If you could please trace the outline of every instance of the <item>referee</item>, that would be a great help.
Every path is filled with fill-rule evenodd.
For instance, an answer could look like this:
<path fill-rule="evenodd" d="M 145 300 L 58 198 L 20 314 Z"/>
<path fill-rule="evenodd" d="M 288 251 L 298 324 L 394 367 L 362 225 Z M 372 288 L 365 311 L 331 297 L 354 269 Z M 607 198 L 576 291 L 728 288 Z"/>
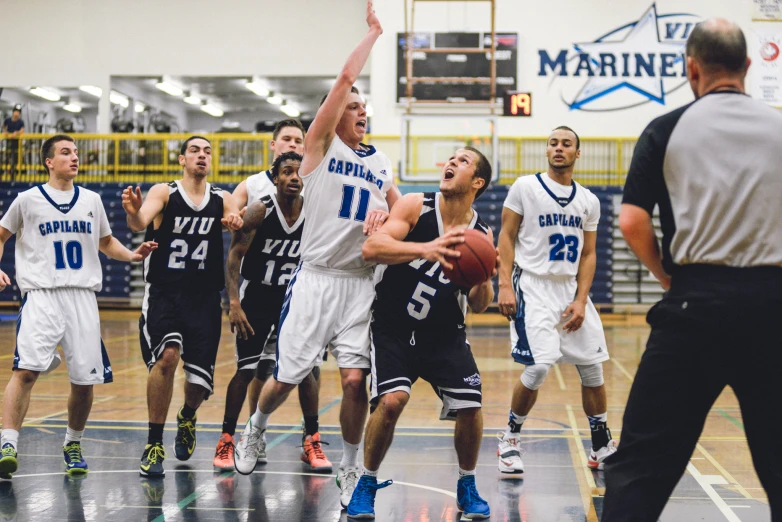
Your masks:
<path fill-rule="evenodd" d="M 687 73 L 696 101 L 652 121 L 639 138 L 627 178 L 619 225 L 629 246 L 668 292 L 647 314 L 651 333 L 626 405 L 619 450 L 605 462 L 606 487 L 602 522 L 657 521 L 671 493 L 687 467 L 711 407 L 726 385 L 731 387 L 738 398 L 755 469 L 768 496 L 773 520 L 782 520 L 782 385 L 778 381 L 782 367 L 782 336 L 779 332 L 782 304 L 782 113 L 744 94 L 744 81 L 750 62 L 743 33 L 733 22 L 714 18 L 695 27 L 686 44 Z M 660 250 L 650 216 L 658 205 L 663 236 Z"/>

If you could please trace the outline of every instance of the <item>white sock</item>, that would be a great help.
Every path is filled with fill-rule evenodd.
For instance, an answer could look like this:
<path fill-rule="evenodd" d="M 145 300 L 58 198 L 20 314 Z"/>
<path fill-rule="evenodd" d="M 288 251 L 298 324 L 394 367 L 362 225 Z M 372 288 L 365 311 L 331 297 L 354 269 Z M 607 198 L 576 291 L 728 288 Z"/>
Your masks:
<path fill-rule="evenodd" d="M 251 417 L 251 421 L 254 426 L 259 427 L 263 431 L 265 431 L 267 427 L 268 421 L 270 414 L 266 414 L 262 412 L 258 407 L 255 412 Z"/>
<path fill-rule="evenodd" d="M 473 475 L 473 477 L 476 473 L 474 469 L 472 470 L 464 470 L 461 468 L 459 468 L 459 477 L 461 478 L 466 476 Z"/>
<path fill-rule="evenodd" d="M 378 475 L 378 471 L 371 471 L 364 467 L 362 473 L 362 475 L 366 475 L 371 477 L 375 477 L 375 479 Z"/>
<path fill-rule="evenodd" d="M 83 436 L 84 430 L 79 431 L 71 429 L 71 428 L 67 426 L 65 438 L 64 445 L 68 444 L 70 442 L 78 442 L 80 443 Z"/>
<path fill-rule="evenodd" d="M 7 443 L 11 443 L 14 448 L 18 447 L 19 432 L 17 430 L 9 429 L 2 429 L 0 436 L 0 448 Z"/>
<path fill-rule="evenodd" d="M 357 462 L 357 457 L 360 443 L 358 444 L 352 444 L 348 442 L 343 439 L 343 454 L 340 465 L 340 468 L 354 468 L 358 467 Z"/>

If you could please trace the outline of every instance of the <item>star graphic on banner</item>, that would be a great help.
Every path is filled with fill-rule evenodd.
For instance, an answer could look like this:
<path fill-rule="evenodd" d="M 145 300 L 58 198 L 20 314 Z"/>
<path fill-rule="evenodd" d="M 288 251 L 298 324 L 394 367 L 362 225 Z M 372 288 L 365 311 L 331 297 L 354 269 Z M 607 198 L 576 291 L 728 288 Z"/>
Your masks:
<path fill-rule="evenodd" d="M 632 28 L 623 40 L 607 42 L 599 41 L 575 44 L 576 51 L 589 55 L 594 74 L 576 96 L 571 105 L 571 109 L 579 109 L 588 104 L 619 89 L 626 88 L 664 105 L 665 101 L 665 94 L 661 72 L 662 67 L 661 54 L 674 54 L 678 56 L 674 63 L 680 62 L 685 49 L 685 42 L 661 42 L 659 32 L 656 5 L 652 4 Z M 652 76 L 629 77 L 619 76 L 600 76 L 600 54 L 609 54 L 615 57 L 617 73 L 623 68 L 622 54 L 629 54 L 632 58 L 637 53 L 645 57 L 650 54 L 654 55 L 654 72 Z M 631 60 L 630 70 L 635 60 Z M 605 69 L 610 71 L 610 66 Z"/>

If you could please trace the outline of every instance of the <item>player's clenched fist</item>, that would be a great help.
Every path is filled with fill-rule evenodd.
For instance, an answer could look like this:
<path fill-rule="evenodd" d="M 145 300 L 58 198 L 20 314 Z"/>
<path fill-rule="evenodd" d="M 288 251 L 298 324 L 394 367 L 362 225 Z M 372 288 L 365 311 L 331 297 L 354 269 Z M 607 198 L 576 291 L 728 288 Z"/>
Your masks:
<path fill-rule="evenodd" d="M 243 225 L 243 219 L 239 215 L 234 213 L 231 213 L 221 219 L 222 224 L 227 228 L 233 231 L 239 230 Z"/>

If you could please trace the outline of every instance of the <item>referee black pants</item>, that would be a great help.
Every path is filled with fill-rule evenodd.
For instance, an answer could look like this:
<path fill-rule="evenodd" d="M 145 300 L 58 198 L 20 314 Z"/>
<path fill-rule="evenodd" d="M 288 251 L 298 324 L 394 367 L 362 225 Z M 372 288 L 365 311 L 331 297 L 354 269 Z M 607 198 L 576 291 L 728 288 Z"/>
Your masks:
<path fill-rule="evenodd" d="M 710 409 L 724 388 L 729 385 L 737 396 L 755 469 L 768 496 L 774 521 L 782 521 L 782 347 L 782 268 L 732 268 L 697 265 L 683 268 L 675 273 L 671 289 L 662 301 L 651 309 L 647 318 L 652 330 L 627 402 L 618 452 L 605 461 L 606 492 L 602 522 L 626 522 L 657 521 L 670 495 L 683 474 L 694 451 Z"/>

